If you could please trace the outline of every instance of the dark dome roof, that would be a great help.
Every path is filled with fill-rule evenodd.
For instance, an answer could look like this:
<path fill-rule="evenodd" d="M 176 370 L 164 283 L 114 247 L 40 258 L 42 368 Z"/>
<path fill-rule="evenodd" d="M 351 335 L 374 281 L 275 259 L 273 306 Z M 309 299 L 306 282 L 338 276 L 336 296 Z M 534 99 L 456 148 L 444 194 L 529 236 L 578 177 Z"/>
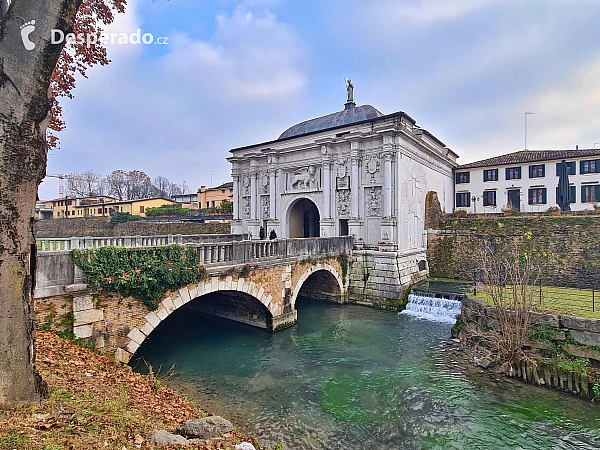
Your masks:
<path fill-rule="evenodd" d="M 349 107 L 341 111 L 324 116 L 299 123 L 287 129 L 280 135 L 278 139 L 288 138 L 314 132 L 321 131 L 341 126 L 348 125 L 366 120 L 373 119 L 383 116 L 382 113 L 370 105 L 363 105 L 356 107 Z"/>

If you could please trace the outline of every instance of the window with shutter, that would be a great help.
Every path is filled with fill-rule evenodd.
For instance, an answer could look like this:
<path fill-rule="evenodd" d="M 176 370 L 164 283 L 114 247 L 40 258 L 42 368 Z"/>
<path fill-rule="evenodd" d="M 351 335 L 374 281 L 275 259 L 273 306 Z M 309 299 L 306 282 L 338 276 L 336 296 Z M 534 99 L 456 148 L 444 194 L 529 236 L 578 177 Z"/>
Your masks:
<path fill-rule="evenodd" d="M 496 191 L 484 191 L 483 196 L 483 206 L 496 206 Z"/>
<path fill-rule="evenodd" d="M 507 180 L 516 179 L 520 179 L 521 177 L 521 168 L 519 167 L 516 167 L 512 168 L 506 168 L 505 171 L 505 179 Z"/>
<path fill-rule="evenodd" d="M 457 193 L 456 196 L 456 207 L 470 207 L 470 192 L 465 192 L 467 193 Z"/>
<path fill-rule="evenodd" d="M 456 183 L 458 184 L 469 183 L 470 181 L 470 172 L 457 172 L 456 175 Z"/>
<path fill-rule="evenodd" d="M 600 160 L 587 160 L 585 161 L 580 161 L 580 174 L 600 173 Z"/>
<path fill-rule="evenodd" d="M 600 185 L 582 185 L 581 188 L 581 203 L 592 203 L 596 202 L 600 200 Z"/>
<path fill-rule="evenodd" d="M 546 188 L 531 188 L 528 192 L 529 204 L 531 205 L 542 204 L 546 204 L 547 202 Z"/>
<path fill-rule="evenodd" d="M 483 175 L 483 180 L 484 182 L 493 181 L 497 181 L 498 179 L 498 169 L 491 169 L 489 170 L 484 170 Z"/>
<path fill-rule="evenodd" d="M 543 177 L 545 176 L 545 166 L 546 165 L 543 164 L 539 165 L 535 165 L 529 166 L 529 172 L 530 178 L 534 178 Z"/>

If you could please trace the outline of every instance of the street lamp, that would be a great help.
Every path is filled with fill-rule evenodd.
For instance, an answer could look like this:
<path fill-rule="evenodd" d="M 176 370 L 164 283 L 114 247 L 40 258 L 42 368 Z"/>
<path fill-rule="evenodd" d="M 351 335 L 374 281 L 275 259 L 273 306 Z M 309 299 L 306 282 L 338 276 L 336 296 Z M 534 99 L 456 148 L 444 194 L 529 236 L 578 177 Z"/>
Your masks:
<path fill-rule="evenodd" d="M 525 150 L 527 150 L 527 115 L 532 115 L 536 113 L 531 112 L 525 112 Z"/>

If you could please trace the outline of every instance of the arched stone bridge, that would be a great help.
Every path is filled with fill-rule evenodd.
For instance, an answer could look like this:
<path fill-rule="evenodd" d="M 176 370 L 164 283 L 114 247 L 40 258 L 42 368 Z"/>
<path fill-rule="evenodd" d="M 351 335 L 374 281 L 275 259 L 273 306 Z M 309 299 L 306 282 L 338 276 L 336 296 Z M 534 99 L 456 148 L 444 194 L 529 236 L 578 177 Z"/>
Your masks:
<path fill-rule="evenodd" d="M 160 301 L 158 309 L 150 312 L 142 302 L 131 298 L 123 298 L 113 293 L 87 291 L 86 285 L 79 282 L 77 271 L 70 261 L 70 248 L 59 251 L 37 253 L 41 263 L 38 272 L 38 289 L 36 293 L 36 309 L 40 323 L 57 318 L 73 311 L 73 331 L 76 336 L 93 342 L 97 349 L 115 354 L 118 360 L 127 363 L 147 337 L 172 314 L 183 314 L 183 310 L 191 308 L 273 331 L 293 325 L 297 321 L 296 302 L 299 294 L 344 303 L 348 293 L 348 257 L 352 250 L 352 237 L 329 238 L 288 239 L 273 241 L 247 241 L 187 244 L 198 248 L 199 260 L 207 269 L 209 275 L 205 281 L 184 287 L 177 292 L 170 293 Z M 73 280 L 65 279 L 60 293 L 60 281 L 54 280 L 49 287 L 49 267 L 62 267 L 64 271 L 73 270 Z M 53 255 L 55 259 L 52 264 L 43 259 Z"/>

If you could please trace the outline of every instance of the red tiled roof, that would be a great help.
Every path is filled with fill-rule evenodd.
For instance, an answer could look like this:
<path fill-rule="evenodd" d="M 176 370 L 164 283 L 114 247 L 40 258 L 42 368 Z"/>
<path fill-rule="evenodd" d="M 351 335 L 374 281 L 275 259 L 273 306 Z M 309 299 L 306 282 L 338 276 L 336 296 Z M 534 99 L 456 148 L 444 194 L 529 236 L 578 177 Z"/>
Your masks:
<path fill-rule="evenodd" d="M 457 170 L 490 166 L 509 165 L 525 163 L 529 163 L 548 160 L 558 160 L 592 156 L 600 156 L 600 148 L 596 149 L 559 150 L 527 150 L 519 151 L 466 164 L 459 166 Z"/>

